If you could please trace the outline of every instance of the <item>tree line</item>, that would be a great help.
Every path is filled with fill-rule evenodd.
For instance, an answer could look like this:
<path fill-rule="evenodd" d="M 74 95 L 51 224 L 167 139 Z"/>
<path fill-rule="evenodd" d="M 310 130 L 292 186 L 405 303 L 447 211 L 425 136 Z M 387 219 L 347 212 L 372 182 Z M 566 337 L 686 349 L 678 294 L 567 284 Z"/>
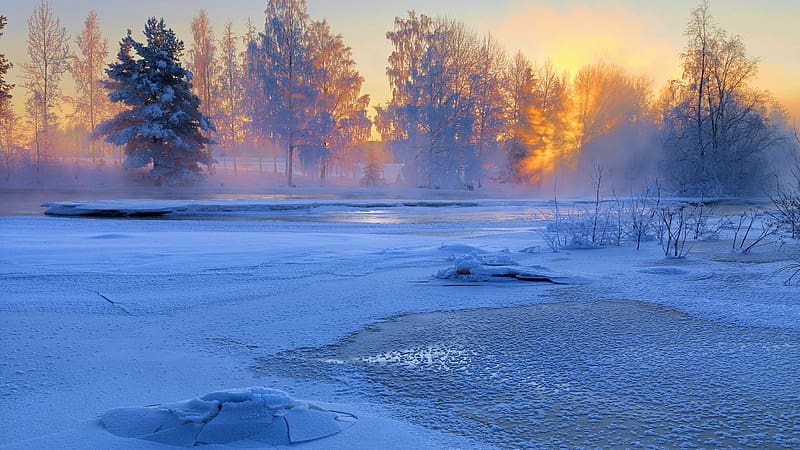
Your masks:
<path fill-rule="evenodd" d="M 262 28 L 248 22 L 244 35 L 236 36 L 229 21 L 218 36 L 204 9 L 191 22 L 192 39 L 188 51 L 164 22 L 152 18 L 145 26 L 146 43 L 138 43 L 130 33 L 121 40 L 116 62 L 108 65 L 108 40 L 103 37 L 96 13 L 90 12 L 75 42 L 78 51 L 69 50 L 69 37 L 47 2 L 41 0 L 28 22 L 28 62 L 24 63 L 28 143 L 19 134 L 21 120 L 10 107 L 10 86 L 2 80 L 11 64 L 0 55 L 0 142 L 8 174 L 13 160 L 23 154 L 37 167 L 53 152 L 53 140 L 73 130 L 92 159 L 102 161 L 109 151 L 99 137 L 114 145 L 127 167 L 149 167 L 152 178 L 177 183 L 195 179 L 221 160 L 237 173 L 242 155 L 258 157 L 259 170 L 284 174 L 290 187 L 297 172 L 321 180 L 346 173 L 378 182 L 380 159 L 368 150 L 373 128 L 403 168 L 403 179 L 410 185 L 428 188 L 479 188 L 488 182 L 539 185 L 550 178 L 590 164 L 607 164 L 640 177 L 642 161 L 679 192 L 706 195 L 744 192 L 762 187 L 779 168 L 774 163 L 796 151 L 782 107 L 766 92 L 751 87 L 757 73 L 758 60 L 747 55 L 742 39 L 725 31 L 713 21 L 708 2 L 704 0 L 691 12 L 686 31 L 687 43 L 681 57 L 683 74 L 656 93 L 652 81 L 611 63 L 593 62 L 573 74 L 560 72 L 548 60 L 537 65 L 520 52 L 510 56 L 490 35 L 481 36 L 462 23 L 446 17 L 433 18 L 413 11 L 396 19 L 386 36 L 392 47 L 385 69 L 392 96 L 386 104 L 376 106 L 373 120 L 368 113 L 369 97 L 361 92 L 364 81 L 342 36 L 332 31 L 327 21 L 311 19 L 304 0 L 268 0 Z M 66 72 L 75 79 L 76 97 L 66 99 L 59 87 Z M 64 101 L 73 105 L 70 117 L 58 117 Z"/>
<path fill-rule="evenodd" d="M 303 0 L 268 1 L 264 26 L 260 31 L 249 22 L 245 36 L 235 36 L 232 23 L 227 23 L 219 40 L 204 9 L 191 22 L 192 42 L 184 55 L 184 44 L 165 23 L 157 27 L 150 19 L 144 29 L 147 43 L 139 45 L 130 32 L 121 40 L 118 61 L 108 65 L 109 41 L 102 35 L 96 12 L 88 14 L 82 31 L 75 40 L 77 51 L 69 50 L 69 36 L 47 2 L 41 0 L 28 22 L 28 53 L 31 60 L 24 64 L 26 97 L 25 121 L 10 107 L 10 85 L 3 90 L 1 130 L 8 177 L 13 159 L 30 158 L 37 171 L 58 145 L 63 147 L 66 135 L 76 131 L 94 162 L 109 155 L 97 138 L 103 137 L 118 149 L 126 167 L 150 166 L 153 178 L 181 182 L 193 179 L 202 171 L 211 171 L 216 158 L 231 161 L 237 173 L 237 157 L 242 149 L 256 150 L 260 166 L 267 149 L 273 149 L 273 170 L 285 173 L 291 186 L 294 160 L 300 161 L 302 172 L 324 178 L 332 171 L 343 171 L 355 165 L 350 152 L 369 139 L 371 124 L 366 112 L 370 97 L 360 94 L 363 78 L 356 69 L 350 50 L 340 35 L 333 33 L 326 21 L 310 20 Z M 191 155 L 170 156 L 176 141 L 157 138 L 171 124 L 166 120 L 157 131 L 153 126 L 170 102 L 154 101 L 167 89 L 174 90 L 179 79 L 186 82 L 197 102 L 201 120 L 196 121 L 202 136 Z M 76 95 L 68 98 L 61 92 L 61 81 L 68 72 L 75 79 Z M 182 160 L 184 169 L 163 173 L 167 160 Z M 153 61 L 159 51 L 170 54 L 163 61 Z M 163 65 L 167 63 L 175 72 L 171 81 Z M 28 139 L 19 132 L 23 124 L 30 130 Z M 72 106 L 70 115 L 63 115 L 64 103 Z M 3 59 L 2 76 L 12 66 Z M 287 151 L 281 158 L 277 153 L 280 147 Z M 140 85 L 143 79 L 149 79 L 149 86 Z M 140 58 L 134 62 L 131 50 Z"/>

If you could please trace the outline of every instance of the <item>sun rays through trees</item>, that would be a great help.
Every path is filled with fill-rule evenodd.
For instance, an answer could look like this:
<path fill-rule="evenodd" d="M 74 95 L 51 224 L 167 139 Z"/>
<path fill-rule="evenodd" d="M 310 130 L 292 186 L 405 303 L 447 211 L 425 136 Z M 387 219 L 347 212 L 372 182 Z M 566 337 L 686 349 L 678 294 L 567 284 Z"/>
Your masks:
<path fill-rule="evenodd" d="M 188 43 L 169 62 L 185 71 L 183 77 L 203 119 L 193 119 L 203 139 L 195 140 L 193 154 L 171 163 L 178 172 L 215 174 L 214 166 L 221 167 L 220 184 L 240 176 L 251 184 L 256 176 L 286 185 L 335 183 L 355 185 L 390 166 L 391 177 L 382 183 L 427 189 L 476 189 L 516 185 L 527 191 L 546 193 L 556 183 L 573 193 L 591 191 L 591 171 L 599 163 L 608 168 L 609 185 L 625 191 L 647 179 L 662 179 L 666 189 L 681 194 L 715 195 L 774 194 L 791 175 L 792 159 L 798 145 L 792 137 L 788 111 L 767 91 L 755 87 L 760 61 L 747 53 L 745 39 L 715 22 L 709 1 L 703 0 L 689 13 L 685 29 L 672 31 L 685 35 L 686 45 L 674 59 L 681 72 L 654 80 L 616 58 L 597 57 L 562 68 L 545 54 L 534 60 L 488 31 L 479 32 L 457 18 L 409 11 L 386 23 L 385 77 L 389 98 L 364 92 L 367 85 L 354 51 L 332 21 L 310 15 L 306 0 L 269 0 L 260 16 L 245 23 L 215 23 L 219 12 L 212 8 L 186 14 Z M 10 101 L 13 87 L 7 80 L 12 63 L 0 54 L 0 139 L 7 180 L 15 173 L 38 173 L 43 164 L 140 167 L 163 173 L 165 158 L 151 158 L 169 147 L 187 145 L 184 138 L 152 144 L 108 131 L 108 119 L 131 107 L 119 98 L 109 103 L 107 86 L 121 82 L 104 73 L 110 57 L 98 14 L 90 10 L 72 38 L 48 1 L 38 0 L 28 21 L 27 60 L 16 64 L 24 73 L 24 111 Z M 135 69 L 144 78 L 155 76 L 164 68 L 144 64 Z M 151 115 L 136 118 L 166 126 L 169 120 Z M 524 15 L 532 28 L 541 25 L 535 15 Z M 88 137 L 91 133 L 108 136 L 106 144 Z M 66 72 L 71 73 L 74 87 L 62 83 Z"/>

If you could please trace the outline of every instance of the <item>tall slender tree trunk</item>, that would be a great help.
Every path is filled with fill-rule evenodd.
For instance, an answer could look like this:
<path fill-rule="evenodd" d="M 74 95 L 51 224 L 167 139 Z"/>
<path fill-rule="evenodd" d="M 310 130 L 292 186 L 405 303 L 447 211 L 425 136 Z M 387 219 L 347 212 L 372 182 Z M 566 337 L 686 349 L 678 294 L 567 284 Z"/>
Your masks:
<path fill-rule="evenodd" d="M 34 135 L 36 151 L 36 170 L 37 176 L 39 175 L 40 171 L 40 131 L 37 127 L 34 131 Z"/>
<path fill-rule="evenodd" d="M 262 142 L 257 142 L 258 150 L 258 156 L 259 172 L 262 177 L 264 173 L 263 169 L 264 145 L 266 145 Z"/>
<path fill-rule="evenodd" d="M 706 78 L 708 50 L 708 34 L 707 36 L 708 19 L 707 4 L 702 5 L 702 15 L 698 30 L 700 42 L 700 62 L 696 111 L 697 138 L 697 142 L 701 166 L 701 188 L 708 181 L 707 166 L 707 158 L 703 133 L 703 124 L 704 120 L 702 103 L 706 94 Z"/>
<path fill-rule="evenodd" d="M 293 160 L 294 146 L 290 145 L 287 148 L 287 173 L 288 187 L 294 187 L 292 178 L 293 174 Z"/>
<path fill-rule="evenodd" d="M 238 147 L 235 141 L 234 141 L 232 146 L 231 148 L 232 154 L 231 152 L 233 166 L 234 174 L 234 175 L 238 175 L 237 166 L 237 159 Z"/>
<path fill-rule="evenodd" d="M 89 83 L 89 112 L 90 128 L 89 132 L 91 133 L 94 129 L 96 125 L 95 123 L 94 98 L 95 93 L 94 88 L 95 81 L 92 76 L 90 76 Z M 97 155 L 95 142 L 94 138 L 89 140 L 90 146 L 90 151 L 92 159 L 92 164 L 96 163 L 96 157 Z M 90 67 L 94 67 L 93 62 L 92 56 L 90 56 L 89 63 Z"/>
<path fill-rule="evenodd" d="M 43 71 L 44 75 L 43 80 L 42 112 L 42 129 L 43 151 L 46 160 L 46 155 L 48 144 L 49 120 L 48 115 L 48 63 L 46 59 L 43 64 L 44 68 Z M 37 137 L 37 176 L 40 171 L 40 160 L 38 135 Z"/>
<path fill-rule="evenodd" d="M 278 151 L 278 147 L 274 141 L 273 140 L 272 147 L 272 151 L 273 159 L 272 157 L 273 163 L 273 174 L 277 174 L 278 172 L 277 163 Z"/>

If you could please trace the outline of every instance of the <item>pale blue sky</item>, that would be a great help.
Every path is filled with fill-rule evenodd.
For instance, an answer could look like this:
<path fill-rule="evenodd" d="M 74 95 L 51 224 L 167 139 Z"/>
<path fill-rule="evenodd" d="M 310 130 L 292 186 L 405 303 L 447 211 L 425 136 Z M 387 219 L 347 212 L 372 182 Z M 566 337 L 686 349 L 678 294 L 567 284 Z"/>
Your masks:
<path fill-rule="evenodd" d="M 313 19 L 326 18 L 335 32 L 341 33 L 352 48 L 359 69 L 366 79 L 365 91 L 373 96 L 373 105 L 385 101 L 389 94 L 385 73 L 386 60 L 391 50 L 385 37 L 395 17 L 410 9 L 433 16 L 445 15 L 462 21 L 480 33 L 492 33 L 511 53 L 521 49 L 530 59 L 541 62 L 550 57 L 559 69 L 574 71 L 581 65 L 600 58 L 621 63 L 649 76 L 658 88 L 674 73 L 685 39 L 683 34 L 690 11 L 698 3 L 693 0 L 654 1 L 614 0 L 578 0 L 566 1 L 544 0 L 427 0 L 382 1 L 378 0 L 308 0 L 308 8 Z M 718 23 L 731 33 L 742 35 L 750 55 L 761 59 L 759 86 L 770 89 L 798 117 L 800 112 L 800 3 L 796 0 L 764 0 L 759 2 L 740 0 L 711 0 L 712 12 Z M 72 37 L 80 32 L 84 18 L 91 9 L 96 10 L 103 30 L 111 42 L 111 55 L 115 54 L 117 42 L 129 27 L 138 34 L 148 16 L 163 17 L 186 43 L 190 42 L 189 23 L 201 7 L 207 10 L 217 31 L 221 30 L 225 22 L 232 21 L 236 30 L 242 31 L 248 17 L 259 27 L 263 24 L 265 0 L 135 0 L 50 0 L 50 4 Z M 0 48 L 16 66 L 10 77 L 11 82 L 21 85 L 21 66 L 27 60 L 26 49 L 27 21 L 38 1 L 0 0 L 0 13 L 10 19 L 0 43 Z M 18 101 L 25 94 L 19 86 L 15 91 Z M 68 91 L 72 81 L 66 76 L 65 87 Z"/>

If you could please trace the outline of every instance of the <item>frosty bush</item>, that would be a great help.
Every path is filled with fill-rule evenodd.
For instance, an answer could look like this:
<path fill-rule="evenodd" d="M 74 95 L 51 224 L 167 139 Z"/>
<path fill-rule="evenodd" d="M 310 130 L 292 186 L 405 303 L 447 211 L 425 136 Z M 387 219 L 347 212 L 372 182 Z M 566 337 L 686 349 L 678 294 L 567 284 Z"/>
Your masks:
<path fill-rule="evenodd" d="M 679 258 L 687 256 L 690 249 L 690 241 L 714 239 L 718 236 L 723 221 L 709 221 L 712 212 L 704 201 L 679 202 L 662 200 L 660 188 L 656 186 L 629 198 L 612 197 L 604 199 L 597 196 L 591 204 L 575 205 L 565 211 L 556 198 L 553 214 L 540 234 L 550 250 L 599 248 L 622 245 L 626 242 L 635 244 L 638 251 L 643 241 L 654 239 L 660 243 L 665 256 Z M 760 244 L 771 232 L 766 228 L 766 236 L 751 234 L 742 237 L 750 240 L 745 248 L 749 250 Z"/>
<path fill-rule="evenodd" d="M 627 211 L 629 234 L 636 243 L 637 250 L 641 249 L 641 241 L 652 232 L 656 214 L 656 209 L 660 202 L 660 188 L 652 189 L 648 188 L 643 194 L 632 197 Z"/>
<path fill-rule="evenodd" d="M 779 227 L 790 233 L 792 239 L 800 239 L 800 154 L 797 154 L 792 172 L 794 179 L 783 186 L 778 186 L 777 192 L 769 197 L 776 209 L 772 214 Z M 800 136 L 795 130 L 795 139 L 800 147 Z"/>
<path fill-rule="evenodd" d="M 556 198 L 553 215 L 542 232 L 542 238 L 551 250 L 556 251 L 563 248 L 595 248 L 611 246 L 621 246 L 623 242 L 635 242 L 638 250 L 642 241 L 655 235 L 656 213 L 661 202 L 659 189 L 647 189 L 644 193 L 625 198 L 615 197 L 604 199 L 597 195 L 593 204 L 581 206 L 577 205 L 565 211 L 560 206 Z"/>
<path fill-rule="evenodd" d="M 800 239 L 800 192 L 789 188 L 782 188 L 775 195 L 771 196 L 771 200 L 776 210 L 772 214 L 781 228 L 786 230 L 790 235 L 792 239 Z"/>
<path fill-rule="evenodd" d="M 796 255 L 792 258 L 792 262 L 784 266 L 774 273 L 773 275 L 784 274 L 790 275 L 784 280 L 784 284 L 788 285 L 793 283 L 798 279 L 800 279 L 800 255 Z"/>
<path fill-rule="evenodd" d="M 701 228 L 705 227 L 703 217 L 703 204 L 692 206 L 687 203 L 674 202 L 665 204 L 656 209 L 656 214 L 658 221 L 656 228 L 659 241 L 666 257 L 682 258 L 688 255 L 687 239 L 694 231 L 695 239 L 699 238 Z"/>

